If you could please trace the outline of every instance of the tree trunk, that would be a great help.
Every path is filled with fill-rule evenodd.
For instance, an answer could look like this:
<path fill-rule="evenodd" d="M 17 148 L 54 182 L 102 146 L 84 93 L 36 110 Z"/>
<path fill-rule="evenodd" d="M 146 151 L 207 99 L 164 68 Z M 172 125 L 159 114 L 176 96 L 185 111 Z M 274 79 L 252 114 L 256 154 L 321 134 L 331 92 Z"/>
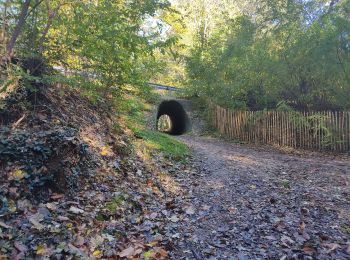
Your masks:
<path fill-rule="evenodd" d="M 41 37 L 39 41 L 38 49 L 40 54 L 42 53 L 44 49 L 44 45 L 46 38 L 47 35 L 52 24 L 54 19 L 57 15 L 61 6 L 61 4 L 60 2 L 54 10 L 50 10 L 49 6 L 48 15 L 48 20 L 44 30 Z"/>
<path fill-rule="evenodd" d="M 6 2 L 4 4 L 3 21 L 2 31 L 0 41 L 4 48 L 6 45 L 6 37 L 8 29 L 8 21 L 7 12 L 8 8 L 10 5 L 11 0 L 6 0 Z M 4 49 L 5 51 L 5 48 Z"/>
<path fill-rule="evenodd" d="M 6 50 L 7 58 L 10 58 L 13 54 L 13 50 L 16 42 L 22 30 L 25 23 L 28 11 L 31 1 L 32 0 L 25 0 L 25 1 L 22 5 L 20 15 L 18 19 L 18 21 L 15 27 L 14 31 L 8 44 L 7 45 Z"/>

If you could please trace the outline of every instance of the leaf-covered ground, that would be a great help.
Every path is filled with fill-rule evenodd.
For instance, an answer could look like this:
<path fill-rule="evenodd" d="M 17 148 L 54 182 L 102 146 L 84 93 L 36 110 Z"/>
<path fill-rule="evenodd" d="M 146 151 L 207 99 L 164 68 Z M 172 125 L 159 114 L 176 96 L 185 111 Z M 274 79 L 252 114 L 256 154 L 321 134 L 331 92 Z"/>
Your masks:
<path fill-rule="evenodd" d="M 150 132 L 146 135 L 135 134 L 122 125 L 117 115 L 120 111 L 101 104 L 94 104 L 76 91 L 60 86 L 51 86 L 33 93 L 24 89 L 20 89 L 9 96 L 3 104 L 0 114 L 0 259 L 108 259 L 140 258 L 145 259 L 167 259 L 174 248 L 171 238 L 173 234 L 165 228 L 173 219 L 174 204 L 180 189 L 171 177 L 171 172 L 189 172 L 191 168 L 187 166 L 178 150 L 166 153 L 162 149 L 167 146 L 178 147 L 184 153 L 188 152 L 187 147 L 175 140 L 162 135 L 160 139 Z M 178 161 L 171 162 L 171 157 L 177 157 Z"/>
<path fill-rule="evenodd" d="M 228 143 L 212 138 L 185 136 L 178 138 L 193 148 L 194 156 L 189 156 L 187 147 L 173 139 L 138 127 L 132 132 L 122 125 L 106 106 L 94 104 L 75 91 L 55 86 L 35 93 L 18 92 L 9 98 L 0 114 L 0 259 L 241 259 L 348 259 L 350 255 L 350 157 L 334 157 L 316 154 L 292 155 L 265 148 L 256 148 Z M 137 107 L 137 117 L 133 116 L 138 123 L 143 115 Z"/>
<path fill-rule="evenodd" d="M 201 170 L 196 174 L 179 177 L 178 181 L 182 184 L 182 190 L 186 192 L 181 202 L 185 212 L 178 216 L 178 224 L 174 227 L 179 234 L 173 259 L 324 259 L 350 259 L 350 160 L 346 155 L 342 158 L 315 154 L 290 155 L 273 149 L 249 147 L 230 143 L 212 138 L 186 136 L 180 138 L 194 149 L 195 155 L 194 164 Z"/>

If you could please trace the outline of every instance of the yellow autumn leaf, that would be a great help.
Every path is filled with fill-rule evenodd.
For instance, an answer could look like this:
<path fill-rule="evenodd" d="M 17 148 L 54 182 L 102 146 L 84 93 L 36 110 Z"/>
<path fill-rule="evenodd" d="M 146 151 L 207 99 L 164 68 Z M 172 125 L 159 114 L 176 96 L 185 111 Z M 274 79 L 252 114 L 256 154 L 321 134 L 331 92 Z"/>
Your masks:
<path fill-rule="evenodd" d="M 100 250 L 96 250 L 93 252 L 93 256 L 97 257 L 100 256 L 101 256 L 102 252 Z"/>
<path fill-rule="evenodd" d="M 150 251 L 145 252 L 143 255 L 146 260 L 148 260 L 155 256 L 155 253 L 154 252 L 150 250 Z"/>
<path fill-rule="evenodd" d="M 16 212 L 17 208 L 16 206 L 16 202 L 12 200 L 9 200 L 8 203 L 8 210 L 13 213 Z"/>
<path fill-rule="evenodd" d="M 24 178 L 26 173 L 25 172 L 25 171 L 18 169 L 10 173 L 10 179 L 15 180 L 20 180 Z"/>
<path fill-rule="evenodd" d="M 103 147 L 100 153 L 102 156 L 107 156 L 109 153 L 108 149 L 109 151 L 109 147 L 105 147 L 107 146 Z"/>
<path fill-rule="evenodd" d="M 73 227 L 73 224 L 71 223 L 67 223 L 66 226 L 69 230 L 70 229 Z"/>
<path fill-rule="evenodd" d="M 148 246 L 153 247 L 157 245 L 158 243 L 158 241 L 151 241 L 148 245 Z"/>
<path fill-rule="evenodd" d="M 36 253 L 38 255 L 44 255 L 46 251 L 46 249 L 45 245 L 40 244 L 40 245 L 37 246 Z"/>

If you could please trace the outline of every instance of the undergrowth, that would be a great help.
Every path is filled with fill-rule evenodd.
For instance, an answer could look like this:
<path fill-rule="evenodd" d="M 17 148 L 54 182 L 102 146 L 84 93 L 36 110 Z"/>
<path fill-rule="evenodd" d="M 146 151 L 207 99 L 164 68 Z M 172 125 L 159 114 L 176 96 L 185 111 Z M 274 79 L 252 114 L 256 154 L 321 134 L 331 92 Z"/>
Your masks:
<path fill-rule="evenodd" d="M 160 151 L 167 158 L 179 161 L 186 160 L 190 153 L 189 148 L 184 144 L 178 141 L 173 137 L 169 135 L 149 129 L 146 118 L 151 114 L 152 110 L 159 98 L 154 96 L 141 98 L 134 95 L 130 95 L 121 102 L 119 106 L 120 113 L 123 113 L 123 118 L 127 126 L 133 133 L 136 138 L 135 142 L 135 146 L 139 146 L 140 142 L 148 151 Z"/>
<path fill-rule="evenodd" d="M 144 143 L 147 148 L 153 150 L 157 150 L 163 153 L 168 158 L 180 161 L 181 160 L 185 160 L 190 153 L 188 147 L 183 143 L 178 141 L 174 138 L 166 134 L 155 131 L 144 129 L 134 129 L 134 134 L 136 138 L 142 139 Z"/>

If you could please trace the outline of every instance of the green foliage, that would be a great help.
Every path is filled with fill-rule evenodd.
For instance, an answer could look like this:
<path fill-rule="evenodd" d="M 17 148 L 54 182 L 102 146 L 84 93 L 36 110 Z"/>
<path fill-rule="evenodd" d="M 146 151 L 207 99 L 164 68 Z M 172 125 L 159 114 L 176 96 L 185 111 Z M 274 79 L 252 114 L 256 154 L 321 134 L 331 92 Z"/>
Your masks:
<path fill-rule="evenodd" d="M 117 110 L 122 116 L 125 120 L 127 127 L 132 130 L 135 137 L 142 141 L 142 142 L 148 150 L 156 150 L 161 152 L 167 157 L 176 160 L 185 160 L 189 154 L 189 148 L 184 144 L 178 141 L 174 138 L 169 135 L 161 133 L 157 131 L 152 130 L 148 130 L 148 123 L 145 119 L 148 113 L 152 111 L 153 109 L 152 103 L 147 102 L 144 98 L 141 98 L 134 95 L 131 95 L 124 97 L 117 107 Z"/>
<path fill-rule="evenodd" d="M 132 4 L 123 4 L 118 1 L 99 1 L 95 4 L 91 4 L 82 2 L 75 5 L 71 11 L 75 14 L 67 17 L 64 23 L 66 28 L 70 25 L 70 31 L 67 35 L 67 43 L 75 48 L 73 55 L 81 56 L 85 59 L 76 63 L 73 61 L 72 65 L 75 65 L 77 69 L 85 71 L 96 76 L 95 82 L 106 96 L 111 93 L 118 94 L 120 87 L 128 83 L 137 84 L 143 83 L 143 73 L 142 68 L 147 60 L 152 51 L 155 46 L 151 44 L 148 38 L 140 35 L 140 31 L 144 15 L 153 14 L 157 5 L 150 5 L 137 7 Z"/>
<path fill-rule="evenodd" d="M 0 93 L 6 92 L 10 89 L 12 90 L 16 88 L 18 85 L 18 83 L 21 78 L 23 74 L 23 72 L 18 66 L 12 65 L 8 65 L 10 66 L 6 66 L 6 69 L 0 72 Z"/>
<path fill-rule="evenodd" d="M 42 1 L 31 1 L 29 11 L 15 47 L 15 55 L 22 58 L 34 55 L 45 58 L 48 64 L 66 69 L 67 77 L 74 79 L 74 85 L 84 88 L 94 100 L 110 100 L 123 97 L 123 92 L 128 91 L 131 86 L 141 94 L 147 91 L 146 82 L 153 80 L 176 85 L 188 85 L 190 94 L 211 97 L 223 107 L 258 110 L 265 108 L 275 108 L 280 101 L 285 101 L 288 106 L 300 110 L 316 110 L 349 108 L 350 92 L 350 58 L 349 37 L 350 19 L 349 0 L 331 2 L 320 0 L 305 1 L 265 0 L 257 2 L 245 0 L 235 1 L 194 0 L 190 2 L 182 0 L 174 1 L 171 9 L 167 0 L 137 1 L 118 0 L 112 1 L 107 0 L 79 1 L 46 0 Z M 6 53 L 5 47 L 14 32 L 19 20 L 23 1 L 6 1 L 6 5 L 0 5 L 0 24 L 3 32 L 0 40 L 1 54 Z M 17 79 L 1 77 L 3 91 Z M 55 76 L 51 81 L 58 80 Z"/>
<path fill-rule="evenodd" d="M 178 141 L 174 138 L 166 134 L 150 130 L 134 129 L 134 133 L 137 138 L 143 139 L 147 147 L 150 149 L 161 151 L 165 156 L 175 160 L 185 160 L 188 156 L 190 154 L 189 149 L 186 145 Z"/>
<path fill-rule="evenodd" d="M 120 206 L 126 199 L 125 195 L 121 193 L 121 194 L 118 195 L 114 197 L 111 201 L 106 204 L 106 209 L 108 209 L 108 211 L 112 213 L 116 213 L 117 210 Z"/>
<path fill-rule="evenodd" d="M 194 29 L 192 48 L 187 60 L 187 67 L 188 83 L 192 95 L 209 97 L 222 106 L 229 108 L 259 110 L 266 108 L 275 108 L 282 101 L 289 107 L 299 110 L 350 109 L 350 103 L 350 50 L 349 46 L 350 26 L 349 0 L 340 1 L 332 7 L 321 1 L 316 0 L 303 2 L 295 1 L 265 0 L 260 3 L 260 8 L 251 8 L 250 12 L 239 10 L 235 14 L 224 16 L 211 16 L 206 13 L 201 14 L 203 19 L 213 19 L 212 24 L 216 24 L 205 37 L 196 34 Z M 208 0 L 206 9 L 210 5 Z"/>
<path fill-rule="evenodd" d="M 145 111 L 149 110 L 150 106 L 142 100 L 141 99 L 134 96 L 127 96 L 117 105 L 117 109 L 119 113 L 125 117 L 127 122 L 127 126 L 131 128 L 137 127 L 145 124 L 145 117 L 144 115 Z"/>
<path fill-rule="evenodd" d="M 276 110 L 279 111 L 286 112 L 290 112 L 294 111 L 293 108 L 288 105 L 286 101 L 283 100 L 283 101 L 278 102 L 276 106 Z"/>
<path fill-rule="evenodd" d="M 157 17 L 159 12 L 168 8 L 169 4 L 167 0 L 130 1 L 126 0 L 80 1 L 44 0 L 42 1 L 30 1 L 30 5 L 14 49 L 15 56 L 23 60 L 30 56 L 42 57 L 48 65 L 64 69 L 65 76 L 69 82 L 78 87 L 84 88 L 87 94 L 95 100 L 113 100 L 117 98 L 121 99 L 124 91 L 129 91 L 130 85 L 142 94 L 147 88 L 146 84 L 159 68 L 154 53 L 165 49 L 174 43 L 174 39 L 161 37 L 161 26 L 157 25 L 153 29 L 149 24 Z M 3 33 L 0 39 L 1 53 L 6 53 L 6 45 L 10 40 L 20 20 L 21 10 L 24 5 L 22 1 L 6 1 L 6 6 L 0 4 L 0 25 Z M 2 84 L 4 90 L 8 84 L 12 84 L 12 78 L 6 78 Z M 56 75 L 49 81 L 64 80 Z"/>
<path fill-rule="evenodd" d="M 5 70 L 1 71 L 0 76 L 0 93 L 9 93 L 15 90 L 20 87 L 22 87 L 32 92 L 38 91 L 37 86 L 49 86 L 54 84 L 59 83 L 70 85 L 76 85 L 79 81 L 75 78 L 68 78 L 58 73 L 53 73 L 51 72 L 46 74 L 34 75 L 30 70 L 25 70 L 24 66 L 21 62 L 19 65 L 11 64 L 7 64 Z M 86 89 L 89 85 L 89 80 L 84 85 Z"/>
<path fill-rule="evenodd" d="M 55 129 L 47 131 L 32 131 L 18 130 L 14 131 L 3 127 L 0 131 L 0 167 L 4 167 L 5 163 L 10 166 L 12 170 L 9 176 L 15 186 L 26 187 L 22 190 L 29 197 L 37 195 L 39 199 L 46 200 L 45 195 L 36 193 L 49 189 L 60 191 L 66 188 L 68 193 L 72 193 L 74 191 L 78 176 L 81 172 L 80 168 L 87 164 L 85 160 L 87 155 L 87 149 L 86 145 L 80 142 L 76 136 L 76 130 L 71 128 Z M 71 150 L 78 151 L 76 160 L 80 163 L 70 162 L 68 158 L 61 163 L 57 163 L 57 156 L 67 155 Z"/>

